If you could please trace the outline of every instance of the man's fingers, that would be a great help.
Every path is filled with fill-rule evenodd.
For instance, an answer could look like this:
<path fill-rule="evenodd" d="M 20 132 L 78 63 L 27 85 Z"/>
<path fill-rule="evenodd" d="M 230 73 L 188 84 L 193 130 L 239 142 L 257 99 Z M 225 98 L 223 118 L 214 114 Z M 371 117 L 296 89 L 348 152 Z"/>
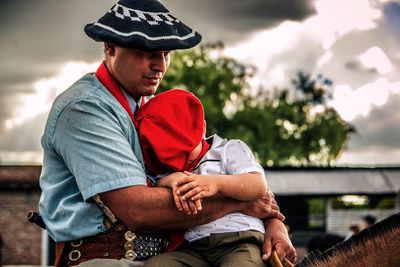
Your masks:
<path fill-rule="evenodd" d="M 188 205 L 187 201 L 185 201 L 180 198 L 179 198 L 181 203 L 184 210 L 187 214 L 191 214 L 191 210 L 189 206 Z"/>
<path fill-rule="evenodd" d="M 284 221 L 285 217 L 284 216 L 280 211 L 280 210 L 279 206 L 275 204 L 269 203 L 270 204 L 266 204 L 263 209 L 264 216 L 261 217 L 264 218 L 276 218 L 282 221 Z"/>
<path fill-rule="evenodd" d="M 187 201 L 190 208 L 192 212 L 192 214 L 197 214 L 197 210 L 196 206 L 194 202 L 190 200 Z"/>
<path fill-rule="evenodd" d="M 288 249 L 286 255 L 286 259 L 290 261 L 292 264 L 296 263 L 297 259 L 297 255 L 295 250 L 294 247 L 292 247 Z"/>
<path fill-rule="evenodd" d="M 182 211 L 183 208 L 182 207 L 179 197 L 176 193 L 177 192 L 173 191 L 173 195 L 175 204 L 176 206 L 179 211 Z"/>
<path fill-rule="evenodd" d="M 280 211 L 280 207 L 276 204 L 272 203 L 269 204 L 271 208 L 271 210 L 277 211 Z"/>
<path fill-rule="evenodd" d="M 277 243 L 274 248 L 277 254 L 277 255 L 281 262 L 286 258 L 288 260 L 292 263 L 296 262 L 296 254 L 295 250 L 291 247 L 282 243 Z"/>
<path fill-rule="evenodd" d="M 274 217 L 282 221 L 286 220 L 285 219 L 285 217 L 280 211 L 280 209 L 278 205 L 274 204 L 270 204 L 271 210 L 269 212 L 270 216 L 267 217 Z"/>
<path fill-rule="evenodd" d="M 199 199 L 198 199 L 194 201 L 197 209 L 198 211 L 202 210 L 202 206 L 201 202 L 203 202 Z"/>
<path fill-rule="evenodd" d="M 279 219 L 280 221 L 284 221 L 285 220 L 285 216 L 279 211 L 278 211 L 274 210 L 276 211 L 271 211 L 268 217 L 272 218 L 273 217 Z"/>
<path fill-rule="evenodd" d="M 277 245 L 276 243 L 275 250 L 280 261 L 281 263 L 283 260 L 286 256 L 286 250 L 282 248 L 282 245 L 281 247 L 279 242 Z"/>
<path fill-rule="evenodd" d="M 266 238 L 264 242 L 264 244 L 262 248 L 262 257 L 263 261 L 269 261 L 267 260 L 271 257 L 272 249 L 272 244 L 271 240 Z"/>

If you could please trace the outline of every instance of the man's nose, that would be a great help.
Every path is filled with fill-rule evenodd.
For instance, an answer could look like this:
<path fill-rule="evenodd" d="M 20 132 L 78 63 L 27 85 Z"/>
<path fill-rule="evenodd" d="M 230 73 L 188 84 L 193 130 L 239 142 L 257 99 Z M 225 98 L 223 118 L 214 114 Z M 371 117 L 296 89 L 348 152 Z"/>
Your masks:
<path fill-rule="evenodd" d="M 167 57 L 169 57 L 163 53 L 161 53 L 153 56 L 151 68 L 155 71 L 165 73 L 165 72 L 168 67 L 169 62 Z"/>

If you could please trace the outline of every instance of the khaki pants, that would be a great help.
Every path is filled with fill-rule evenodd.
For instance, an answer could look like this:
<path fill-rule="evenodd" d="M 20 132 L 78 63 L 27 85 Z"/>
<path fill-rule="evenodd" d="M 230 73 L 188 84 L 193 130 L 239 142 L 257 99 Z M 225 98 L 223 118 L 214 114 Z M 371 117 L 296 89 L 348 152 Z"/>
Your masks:
<path fill-rule="evenodd" d="M 261 248 L 264 242 L 264 234 L 256 231 L 243 231 L 234 233 L 218 233 L 191 243 L 185 243 L 175 251 L 155 256 L 146 261 L 144 267 L 168 267 L 172 266 L 177 267 L 187 267 L 191 266 L 200 267 L 208 267 L 219 266 L 223 267 L 234 266 L 255 266 L 263 267 L 268 266 L 262 261 L 261 254 Z"/>
<path fill-rule="evenodd" d="M 95 259 L 87 261 L 86 261 L 76 266 L 83 267 L 143 267 L 144 262 L 142 261 L 132 261 L 125 259 L 116 260 L 112 259 Z"/>

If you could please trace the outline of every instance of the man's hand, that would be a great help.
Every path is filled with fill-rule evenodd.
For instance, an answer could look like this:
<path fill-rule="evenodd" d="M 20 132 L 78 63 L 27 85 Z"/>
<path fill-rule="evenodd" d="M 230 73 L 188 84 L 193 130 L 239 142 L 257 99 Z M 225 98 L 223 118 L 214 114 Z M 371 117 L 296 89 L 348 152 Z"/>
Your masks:
<path fill-rule="evenodd" d="M 264 197 L 262 197 L 254 201 L 243 202 L 240 204 L 244 206 L 241 211 L 246 214 L 254 217 L 263 219 L 266 218 L 276 218 L 280 220 L 282 222 L 285 218 L 281 212 L 279 207 L 271 191 L 268 188 L 267 192 Z"/>
<path fill-rule="evenodd" d="M 279 260 L 282 262 L 286 257 L 290 262 L 295 263 L 297 259 L 296 253 L 294 248 L 288 235 L 287 230 L 283 222 L 275 218 L 264 219 L 265 231 L 265 239 L 264 244 L 262 250 L 262 258 L 265 262 L 271 257 L 272 251 L 276 250 Z"/>
<path fill-rule="evenodd" d="M 178 194 L 178 190 L 179 190 L 177 182 L 183 178 L 187 176 L 188 175 L 182 172 L 176 172 L 162 178 L 158 180 L 156 185 L 170 188 L 172 191 L 173 196 L 175 204 L 178 210 L 180 211 L 184 210 L 187 214 L 195 214 L 202 209 L 201 203 L 200 199 L 194 201 L 190 199 L 186 199 L 182 198 L 182 196 Z"/>

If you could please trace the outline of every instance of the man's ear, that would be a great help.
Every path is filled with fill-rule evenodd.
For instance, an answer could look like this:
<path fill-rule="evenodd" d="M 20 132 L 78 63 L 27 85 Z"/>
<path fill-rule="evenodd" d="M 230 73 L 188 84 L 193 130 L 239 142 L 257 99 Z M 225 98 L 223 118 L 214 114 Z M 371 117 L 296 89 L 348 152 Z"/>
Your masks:
<path fill-rule="evenodd" d="M 109 56 L 114 56 L 115 52 L 115 45 L 108 43 L 104 43 L 104 49 L 108 57 Z"/>

